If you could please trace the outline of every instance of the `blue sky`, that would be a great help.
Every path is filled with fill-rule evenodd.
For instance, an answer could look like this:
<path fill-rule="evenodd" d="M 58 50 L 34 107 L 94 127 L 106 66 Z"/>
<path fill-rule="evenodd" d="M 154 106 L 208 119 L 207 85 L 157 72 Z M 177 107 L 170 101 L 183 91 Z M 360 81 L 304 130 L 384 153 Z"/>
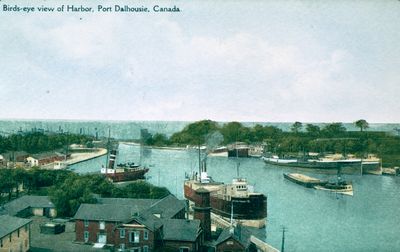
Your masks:
<path fill-rule="evenodd" d="M 397 71 L 400 67 L 400 1 L 222 1 L 217 3 L 213 1 L 142 1 L 34 1 L 4 1 L 0 4 L 40 5 L 83 4 L 96 8 L 97 4 L 129 3 L 133 6 L 175 5 L 182 9 L 181 13 L 99 13 L 77 14 L 68 13 L 30 14 L 0 12 L 0 118 L 39 119 L 132 120 L 192 120 L 209 119 L 221 121 L 317 122 L 352 121 L 363 118 L 370 122 L 400 122 L 400 76 Z"/>

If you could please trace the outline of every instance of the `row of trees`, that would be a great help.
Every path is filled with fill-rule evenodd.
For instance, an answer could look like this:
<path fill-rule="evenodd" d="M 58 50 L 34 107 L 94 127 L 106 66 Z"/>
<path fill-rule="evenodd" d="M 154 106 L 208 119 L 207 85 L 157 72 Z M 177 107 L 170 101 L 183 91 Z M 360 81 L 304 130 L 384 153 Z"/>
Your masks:
<path fill-rule="evenodd" d="M 306 152 L 331 153 L 355 154 L 361 156 L 370 153 L 376 154 L 383 159 L 384 164 L 393 165 L 400 164 L 400 140 L 398 136 L 389 135 L 384 132 L 365 131 L 369 126 L 367 121 L 360 119 L 353 124 L 361 130 L 359 131 L 348 131 L 342 123 L 330 123 L 321 127 L 314 124 L 306 124 L 304 125 L 300 122 L 295 122 L 291 127 L 291 131 L 284 131 L 274 126 L 265 126 L 258 124 L 253 127 L 247 127 L 238 122 L 231 122 L 220 125 L 216 122 L 209 120 L 199 121 L 188 125 L 181 131 L 174 134 L 169 138 L 161 134 L 156 134 L 146 140 L 147 145 L 167 146 L 205 145 L 214 147 L 239 141 L 249 143 L 265 143 L 267 151 L 279 154 L 292 155 L 298 155 Z"/>
<path fill-rule="evenodd" d="M 25 151 L 29 153 L 36 153 L 63 148 L 67 145 L 72 143 L 81 144 L 89 144 L 93 141 L 93 137 L 84 135 L 72 134 L 56 134 L 54 133 L 48 134 L 40 132 L 32 132 L 30 133 L 18 134 L 14 134 L 6 137 L 0 135 L 0 153 L 11 151 Z"/>
<path fill-rule="evenodd" d="M 21 185 L 24 187 L 24 193 L 39 195 L 49 195 L 56 208 L 59 216 L 69 217 L 74 215 L 81 203 L 96 203 L 95 194 L 105 197 L 138 198 L 162 198 L 171 193 L 166 188 L 154 186 L 144 181 L 136 181 L 124 187 L 117 187 L 103 176 L 99 174 L 81 175 L 75 173 L 67 170 L 44 170 L 36 168 L 28 170 L 19 168 L 15 169 L 0 169 L 0 204 L 10 200 L 15 197 L 19 197 Z"/>

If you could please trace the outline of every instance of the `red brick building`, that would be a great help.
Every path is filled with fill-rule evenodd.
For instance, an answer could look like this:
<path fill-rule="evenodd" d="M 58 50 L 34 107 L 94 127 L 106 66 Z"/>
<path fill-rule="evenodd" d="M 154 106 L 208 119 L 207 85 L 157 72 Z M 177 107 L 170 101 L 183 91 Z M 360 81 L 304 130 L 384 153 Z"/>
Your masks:
<path fill-rule="evenodd" d="M 170 195 L 160 200 L 144 199 L 99 199 L 98 204 L 81 204 L 75 216 L 76 223 L 75 227 L 76 233 L 76 241 L 84 243 L 99 243 L 111 246 L 122 251 L 126 250 L 142 252 L 157 251 L 166 251 L 167 247 L 185 251 L 197 251 L 202 244 L 202 232 L 199 220 L 184 220 L 186 203 Z"/>

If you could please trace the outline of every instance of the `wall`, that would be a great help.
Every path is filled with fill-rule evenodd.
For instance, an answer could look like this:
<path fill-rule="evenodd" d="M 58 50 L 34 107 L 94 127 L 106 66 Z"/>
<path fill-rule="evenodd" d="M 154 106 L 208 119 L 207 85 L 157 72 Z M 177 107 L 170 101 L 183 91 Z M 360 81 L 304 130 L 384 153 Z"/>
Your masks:
<path fill-rule="evenodd" d="M 109 244 L 114 244 L 114 234 L 113 230 L 115 226 L 116 222 L 105 222 L 105 229 L 100 231 L 99 226 L 99 221 L 89 221 L 89 223 L 88 227 L 84 227 L 84 221 L 82 220 L 76 220 L 75 223 L 76 236 L 75 238 L 77 242 L 81 242 L 83 243 L 85 242 L 84 235 L 84 231 L 88 231 L 89 232 L 89 236 L 88 243 L 96 243 L 97 241 L 97 236 L 99 233 L 103 233 L 107 235 L 107 239 L 106 243 Z"/>
<path fill-rule="evenodd" d="M 216 250 L 218 252 L 228 251 L 235 252 L 241 252 L 246 251 L 244 247 L 238 242 L 232 238 L 230 238 L 225 241 L 217 245 Z"/>
<path fill-rule="evenodd" d="M 6 237 L 1 238 L 3 246 L 1 247 L 0 248 L 0 252 L 19 251 L 20 251 L 24 252 L 29 250 L 30 248 L 30 239 L 29 241 L 30 234 L 29 236 L 30 230 L 30 224 L 27 224 L 19 229 L 19 238 L 18 235 L 18 230 L 14 231 L 11 235 L 11 241 L 10 243 L 9 235 L 5 236 Z"/>

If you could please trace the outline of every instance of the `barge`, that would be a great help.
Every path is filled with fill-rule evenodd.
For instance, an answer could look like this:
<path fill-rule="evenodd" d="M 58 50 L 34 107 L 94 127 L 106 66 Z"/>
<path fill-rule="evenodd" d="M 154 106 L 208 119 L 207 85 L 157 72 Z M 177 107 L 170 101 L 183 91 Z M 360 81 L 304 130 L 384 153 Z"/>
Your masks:
<path fill-rule="evenodd" d="M 308 188 L 313 188 L 314 186 L 323 185 L 328 183 L 328 181 L 322 180 L 297 173 L 284 173 L 283 176 L 290 181 L 291 181 L 297 184 L 304 186 Z"/>

